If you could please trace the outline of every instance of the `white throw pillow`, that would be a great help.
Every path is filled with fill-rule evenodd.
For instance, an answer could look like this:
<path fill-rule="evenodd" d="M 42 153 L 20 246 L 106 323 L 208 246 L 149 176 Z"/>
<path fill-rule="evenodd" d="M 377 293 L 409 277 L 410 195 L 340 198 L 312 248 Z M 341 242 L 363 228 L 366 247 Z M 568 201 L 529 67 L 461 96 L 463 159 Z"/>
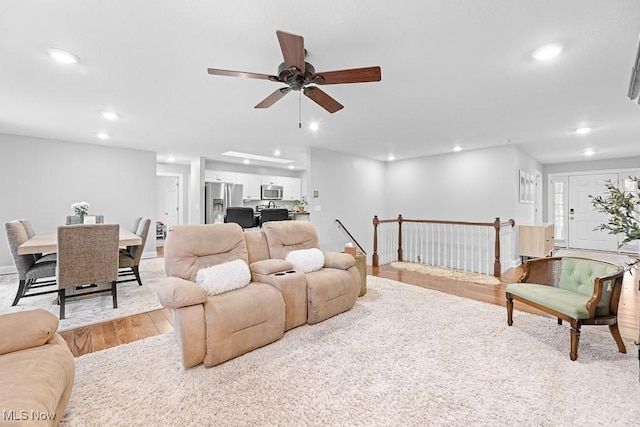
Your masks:
<path fill-rule="evenodd" d="M 293 264 L 295 269 L 307 273 L 322 269 L 324 265 L 324 255 L 318 248 L 311 248 L 309 249 L 302 249 L 289 252 L 285 259 Z"/>
<path fill-rule="evenodd" d="M 200 269 L 197 273 L 196 278 L 196 282 L 207 291 L 207 295 L 216 295 L 224 292 L 243 287 L 249 284 L 251 280 L 251 274 L 248 265 L 242 260 L 240 259 Z"/>

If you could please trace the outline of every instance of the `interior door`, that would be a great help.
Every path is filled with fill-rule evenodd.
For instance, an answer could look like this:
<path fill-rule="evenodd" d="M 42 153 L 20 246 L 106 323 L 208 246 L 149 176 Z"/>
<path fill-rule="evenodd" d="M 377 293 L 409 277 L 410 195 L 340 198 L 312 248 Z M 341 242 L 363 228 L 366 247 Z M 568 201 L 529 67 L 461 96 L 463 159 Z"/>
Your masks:
<path fill-rule="evenodd" d="M 605 231 L 595 230 L 596 227 L 607 220 L 606 215 L 595 211 L 589 196 L 603 195 L 606 191 L 605 185 L 608 180 L 617 183 L 618 174 L 614 173 L 600 174 L 574 175 L 569 177 L 569 207 L 568 247 L 572 248 L 611 251 L 617 251 L 617 236 L 609 234 Z"/>
<path fill-rule="evenodd" d="M 179 185 L 177 177 L 166 177 L 165 184 L 165 200 L 164 219 L 163 221 L 167 228 L 167 230 L 172 226 L 178 224 L 179 204 Z"/>

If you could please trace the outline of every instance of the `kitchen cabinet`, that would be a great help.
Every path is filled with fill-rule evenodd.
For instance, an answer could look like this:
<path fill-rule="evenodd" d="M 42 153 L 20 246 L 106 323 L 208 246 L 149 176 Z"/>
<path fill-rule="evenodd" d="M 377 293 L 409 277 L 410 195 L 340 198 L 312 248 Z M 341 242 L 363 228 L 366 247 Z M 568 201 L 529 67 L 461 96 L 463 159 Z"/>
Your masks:
<path fill-rule="evenodd" d="M 521 257 L 545 257 L 550 255 L 554 248 L 554 228 L 553 224 L 545 223 L 547 224 L 529 225 L 519 225 L 519 252 Z"/>
<path fill-rule="evenodd" d="M 236 184 L 242 184 L 243 188 L 243 200 L 261 200 L 261 193 L 260 188 L 261 182 L 261 178 L 259 175 L 247 174 L 240 174 L 240 173 L 236 175 Z"/>
<path fill-rule="evenodd" d="M 283 196 L 282 200 L 288 201 L 299 200 L 301 199 L 301 179 L 293 177 L 282 177 L 283 187 Z"/>
<path fill-rule="evenodd" d="M 283 178 L 285 177 L 277 176 L 268 176 L 264 175 L 262 176 L 261 177 L 261 184 L 268 185 L 277 185 L 282 186 L 283 184 Z"/>
<path fill-rule="evenodd" d="M 205 170 L 205 182 L 217 182 L 232 183 L 236 183 L 236 179 L 237 177 L 235 173 L 216 171 Z"/>

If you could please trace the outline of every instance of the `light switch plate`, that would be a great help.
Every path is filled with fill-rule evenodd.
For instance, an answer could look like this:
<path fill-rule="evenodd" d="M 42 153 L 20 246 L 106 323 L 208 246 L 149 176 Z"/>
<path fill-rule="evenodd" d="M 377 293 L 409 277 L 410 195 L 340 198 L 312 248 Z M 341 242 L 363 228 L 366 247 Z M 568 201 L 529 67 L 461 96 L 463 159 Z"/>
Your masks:
<path fill-rule="evenodd" d="M 313 197 L 315 198 L 319 197 L 319 191 L 315 190 L 313 192 Z"/>

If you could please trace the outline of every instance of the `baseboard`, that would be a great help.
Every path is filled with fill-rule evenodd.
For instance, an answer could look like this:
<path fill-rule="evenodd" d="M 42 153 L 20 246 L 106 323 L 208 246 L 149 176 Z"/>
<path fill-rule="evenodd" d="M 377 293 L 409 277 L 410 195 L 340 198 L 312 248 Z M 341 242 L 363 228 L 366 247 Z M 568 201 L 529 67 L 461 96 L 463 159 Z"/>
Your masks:
<path fill-rule="evenodd" d="M 156 258 L 158 257 L 156 251 L 153 251 L 149 252 L 145 252 L 143 253 L 141 258 L 143 259 Z"/>
<path fill-rule="evenodd" d="M 0 275 L 10 274 L 14 274 L 17 273 L 15 266 L 3 266 L 5 267 L 0 267 Z"/>

